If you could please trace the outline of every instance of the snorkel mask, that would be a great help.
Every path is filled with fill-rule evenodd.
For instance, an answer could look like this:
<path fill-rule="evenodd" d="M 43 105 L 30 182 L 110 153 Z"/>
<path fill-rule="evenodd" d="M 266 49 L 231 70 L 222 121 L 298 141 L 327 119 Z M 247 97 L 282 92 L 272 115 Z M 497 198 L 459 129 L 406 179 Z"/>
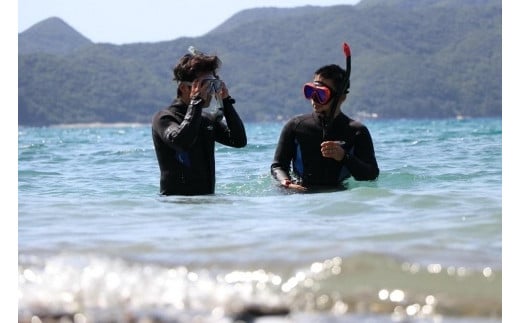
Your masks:
<path fill-rule="evenodd" d="M 202 84 L 208 82 L 210 83 L 209 86 L 210 95 L 214 95 L 219 93 L 222 87 L 222 81 L 216 78 L 208 78 L 202 80 Z"/>
<path fill-rule="evenodd" d="M 307 83 L 304 85 L 303 90 L 305 98 L 309 100 L 312 99 L 316 102 L 321 105 L 325 105 L 337 94 L 332 89 L 323 83 L 315 81 L 316 82 Z"/>
<path fill-rule="evenodd" d="M 212 76 L 207 78 L 203 79 L 201 84 L 204 85 L 205 82 L 210 82 L 209 87 L 209 94 L 210 96 L 214 96 L 217 103 L 217 107 L 218 109 L 222 109 L 224 107 L 222 98 L 220 92 L 222 88 L 223 84 L 223 83 L 218 77 Z M 204 53 L 198 50 L 193 46 L 189 46 L 188 51 L 193 55 L 204 55 Z"/>
<path fill-rule="evenodd" d="M 217 103 L 217 107 L 219 108 L 223 108 L 223 103 L 222 98 L 220 92 L 222 88 L 223 84 L 221 80 L 217 78 L 206 78 L 201 81 L 203 85 L 204 84 L 209 81 L 209 94 L 210 96 L 214 96 Z"/>

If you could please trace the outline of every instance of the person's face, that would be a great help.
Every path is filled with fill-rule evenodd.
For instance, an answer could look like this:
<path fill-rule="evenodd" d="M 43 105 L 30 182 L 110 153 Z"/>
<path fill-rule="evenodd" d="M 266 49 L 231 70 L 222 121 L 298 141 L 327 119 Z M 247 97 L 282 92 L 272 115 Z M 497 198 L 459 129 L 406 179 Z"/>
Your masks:
<path fill-rule="evenodd" d="M 180 95 L 181 100 L 187 104 L 188 104 L 190 100 L 191 91 L 192 85 L 191 87 L 191 82 L 182 81 L 179 85 Z"/>
<path fill-rule="evenodd" d="M 312 107 L 315 113 L 320 114 L 328 114 L 331 108 L 331 105 L 334 100 L 332 98 L 325 104 L 321 104 L 312 98 L 310 99 Z M 315 75 L 313 81 L 313 82 L 317 82 L 324 85 L 330 89 L 332 93 L 336 93 L 332 80 L 324 78 L 320 75 Z"/>

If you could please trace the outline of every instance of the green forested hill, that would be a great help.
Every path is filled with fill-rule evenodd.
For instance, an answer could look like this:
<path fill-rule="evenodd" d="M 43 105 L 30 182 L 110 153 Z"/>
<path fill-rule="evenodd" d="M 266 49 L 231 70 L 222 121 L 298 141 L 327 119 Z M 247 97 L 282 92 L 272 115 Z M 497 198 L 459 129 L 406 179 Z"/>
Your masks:
<path fill-rule="evenodd" d="M 203 37 L 177 39 L 165 42 L 118 45 L 92 43 L 82 35 L 61 38 L 63 50 L 57 52 L 56 36 L 48 33 L 47 22 L 57 26 L 55 18 L 40 23 L 19 35 L 18 98 L 19 124 L 36 126 L 64 123 L 97 122 L 149 122 L 154 112 L 168 105 L 175 95 L 176 86 L 172 81 L 171 68 L 191 44 L 203 51 L 219 55 L 224 63 L 219 75 L 225 80 L 237 102 L 236 107 L 246 121 L 266 121 L 286 118 L 292 115 L 309 111 L 309 103 L 302 97 L 302 86 L 322 64 L 336 63 L 344 67 L 342 42 L 348 42 L 352 50 L 351 90 L 343 111 L 354 117 L 362 113 L 376 113 L 381 118 L 412 118 L 468 116 L 501 116 L 501 59 L 501 2 L 497 0 L 433 0 L 423 1 L 395 0 L 391 1 L 363 0 L 356 6 L 306 7 L 287 9 L 265 8 L 242 11 Z M 75 35 L 65 23 L 54 31 L 58 34 Z M 37 38 L 38 46 L 30 45 Z"/>
<path fill-rule="evenodd" d="M 53 17 L 36 24 L 28 30 L 20 34 L 19 33 L 18 50 L 19 54 L 36 53 L 47 53 L 59 55 L 65 55 L 93 43 L 91 41 L 73 29 L 66 23 L 59 18 Z"/>

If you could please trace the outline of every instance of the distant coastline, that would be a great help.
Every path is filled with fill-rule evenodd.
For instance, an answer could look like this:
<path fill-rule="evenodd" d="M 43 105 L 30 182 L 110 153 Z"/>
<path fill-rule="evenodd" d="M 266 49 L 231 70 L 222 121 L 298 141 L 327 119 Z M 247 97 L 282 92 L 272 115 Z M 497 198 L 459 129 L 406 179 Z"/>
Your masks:
<path fill-rule="evenodd" d="M 139 127 L 148 125 L 150 125 L 146 123 L 124 122 L 107 123 L 97 122 L 93 122 L 91 123 L 80 123 L 60 124 L 50 125 L 49 128 L 82 128 L 80 127 L 87 128 L 120 128 L 135 127 Z"/>

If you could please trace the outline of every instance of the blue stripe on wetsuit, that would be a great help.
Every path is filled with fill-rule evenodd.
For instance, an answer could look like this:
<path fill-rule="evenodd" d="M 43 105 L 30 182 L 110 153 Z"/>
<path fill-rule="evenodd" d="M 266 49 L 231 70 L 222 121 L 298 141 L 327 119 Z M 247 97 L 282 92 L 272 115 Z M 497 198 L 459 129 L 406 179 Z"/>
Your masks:
<path fill-rule="evenodd" d="M 176 158 L 180 163 L 186 167 L 191 167 L 191 162 L 189 157 L 189 153 L 185 151 L 184 152 L 180 152 L 176 151 Z"/>
<path fill-rule="evenodd" d="M 296 155 L 294 160 L 293 161 L 293 168 L 295 172 L 296 173 L 301 177 L 303 177 L 304 171 L 303 162 L 300 144 L 299 144 L 297 140 L 295 140 L 296 150 Z"/>

